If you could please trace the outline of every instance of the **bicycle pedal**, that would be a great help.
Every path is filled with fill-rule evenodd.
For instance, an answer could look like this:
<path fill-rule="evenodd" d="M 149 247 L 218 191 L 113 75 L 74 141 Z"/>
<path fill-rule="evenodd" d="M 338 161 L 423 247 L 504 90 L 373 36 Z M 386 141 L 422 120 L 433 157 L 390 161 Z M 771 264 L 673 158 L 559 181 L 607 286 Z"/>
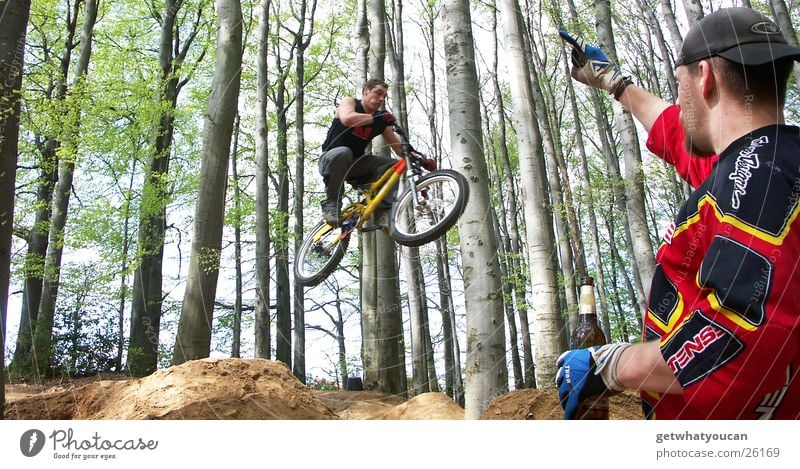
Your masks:
<path fill-rule="evenodd" d="M 362 232 L 369 232 L 376 231 L 380 230 L 384 228 L 384 226 L 380 225 L 372 225 L 362 229 Z"/>

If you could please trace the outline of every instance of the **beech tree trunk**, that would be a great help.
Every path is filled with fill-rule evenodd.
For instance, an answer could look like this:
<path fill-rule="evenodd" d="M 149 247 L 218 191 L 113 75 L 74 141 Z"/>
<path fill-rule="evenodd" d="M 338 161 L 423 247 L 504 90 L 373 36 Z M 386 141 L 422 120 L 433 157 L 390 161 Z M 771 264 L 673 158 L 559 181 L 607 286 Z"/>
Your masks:
<path fill-rule="evenodd" d="M 269 159 L 268 136 L 268 118 L 267 114 L 269 81 L 268 72 L 269 29 L 270 7 L 271 0 L 262 0 L 259 6 L 258 46 L 257 63 L 257 87 L 256 144 L 256 172 L 255 176 L 256 194 L 255 226 L 256 240 L 256 284 L 255 337 L 255 357 L 271 359 L 270 304 L 270 261 L 269 194 Z"/>
<path fill-rule="evenodd" d="M 24 265 L 23 295 L 17 339 L 10 371 L 23 376 L 30 375 L 34 370 L 32 351 L 33 338 L 42 294 L 45 261 L 49 242 L 49 228 L 51 224 L 53 194 L 58 178 L 58 154 L 61 144 L 57 136 L 36 134 L 36 140 L 41 159 L 39 163 L 40 173 L 37 190 L 35 221 L 27 236 L 28 248 Z M 59 74 L 51 78 L 47 93 L 48 98 L 62 104 L 66 98 L 73 51 L 79 44 L 74 40 L 82 1 L 76 1 L 67 12 L 64 46 L 60 61 Z"/>
<path fill-rule="evenodd" d="M 173 358 L 174 365 L 209 356 L 214 304 L 218 279 L 224 214 L 228 164 L 234 119 L 237 108 L 241 76 L 242 26 L 242 14 L 240 0 L 218 0 L 216 7 L 219 25 L 215 68 L 211 91 L 207 104 L 203 135 L 203 149 L 188 277 L 177 334 Z"/>
<path fill-rule="evenodd" d="M 479 89 L 475 60 L 475 47 L 472 33 L 470 8 L 468 0 L 446 0 L 443 5 L 443 27 L 444 31 L 451 145 L 455 168 L 464 175 L 470 183 L 470 200 L 458 224 L 463 267 L 467 321 L 467 345 L 465 419 L 477 419 L 492 399 L 507 390 L 507 373 L 505 351 L 505 337 L 500 270 L 497 258 L 498 248 L 490 217 L 486 215 L 490 209 L 488 173 L 483 146 L 480 107 L 475 91 Z"/>
<path fill-rule="evenodd" d="M 153 151 L 145 178 L 140 206 L 137 252 L 137 266 L 134 274 L 130 338 L 128 350 L 127 366 L 133 376 L 145 376 L 155 371 L 157 367 L 160 327 L 162 308 L 163 253 L 166 228 L 166 202 L 169 198 L 168 191 L 168 176 L 175 126 L 174 115 L 181 86 L 179 82 L 181 66 L 188 52 L 197 29 L 181 44 L 177 44 L 179 31 L 182 25 L 177 23 L 177 16 L 183 4 L 183 0 L 166 0 L 164 8 L 159 51 L 159 63 L 162 81 L 157 100 L 162 113 L 160 117 Z"/>
<path fill-rule="evenodd" d="M 44 272 L 42 293 L 33 341 L 35 376 L 40 379 L 50 368 L 52 361 L 52 339 L 55 308 L 58 292 L 65 231 L 71 190 L 76 163 L 78 159 L 78 147 L 82 98 L 81 83 L 87 74 L 92 48 L 93 31 L 97 16 L 97 0 L 87 0 L 81 37 L 81 51 L 76 65 L 74 78 L 71 85 L 73 102 L 70 106 L 64 127 L 75 130 L 70 134 L 66 135 L 62 144 L 62 159 L 59 163 L 59 177 L 53 197 L 53 204 L 48 246 Z"/>
<path fill-rule="evenodd" d="M 499 4 L 502 18 L 506 52 L 509 57 L 509 68 L 512 75 L 511 86 L 514 105 L 514 113 L 519 147 L 522 197 L 527 225 L 532 299 L 531 303 L 535 318 L 534 322 L 536 345 L 536 382 L 541 387 L 553 387 L 555 382 L 556 359 L 566 347 L 563 331 L 564 325 L 561 318 L 558 297 L 556 267 L 552 254 L 554 250 L 554 236 L 552 224 L 552 211 L 548 196 L 542 139 L 534 112 L 534 103 L 530 80 L 530 73 L 525 55 L 522 21 L 518 3 L 514 0 L 501 0 Z"/>
<path fill-rule="evenodd" d="M 20 94 L 22 83 L 22 73 L 24 66 L 26 30 L 31 4 L 29 0 L 0 0 L 0 10 L 3 14 L 0 18 L 0 351 L 5 351 L 6 335 L 6 327 L 11 260 L 14 205 L 16 180 L 16 168 L 18 156 L 20 106 Z M 5 352 L 0 359 L 0 419 L 4 419 L 5 403 Z"/>

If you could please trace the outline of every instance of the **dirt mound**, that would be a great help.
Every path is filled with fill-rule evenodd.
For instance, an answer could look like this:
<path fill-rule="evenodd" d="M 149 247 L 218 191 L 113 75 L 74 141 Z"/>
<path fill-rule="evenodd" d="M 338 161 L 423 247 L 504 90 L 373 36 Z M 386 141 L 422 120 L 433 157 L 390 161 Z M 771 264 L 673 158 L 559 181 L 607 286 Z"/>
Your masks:
<path fill-rule="evenodd" d="M 8 409 L 5 418 L 50 420 L 83 419 L 297 419 L 315 420 L 336 419 L 361 420 L 369 419 L 408 420 L 438 419 L 443 420 L 464 419 L 464 411 L 443 393 L 425 393 L 408 400 L 400 396 L 383 394 L 375 391 L 313 391 L 296 379 L 283 363 L 260 359 L 203 359 L 161 370 L 143 379 L 131 379 L 121 374 L 107 375 L 70 381 L 51 382 L 46 385 L 6 384 Z M 543 420 L 561 419 L 563 415 L 554 389 L 536 390 L 515 390 L 491 401 L 481 418 L 506 420 L 525 419 Z M 612 397 L 610 403 L 611 419 L 642 419 L 638 393 L 627 392 Z"/>
<path fill-rule="evenodd" d="M 383 416 L 382 419 L 387 420 L 464 420 L 464 410 L 445 394 L 441 393 L 430 392 L 418 395 L 404 403 L 396 406 Z"/>
<path fill-rule="evenodd" d="M 206 359 L 193 361 L 156 372 L 146 378 L 130 381 L 102 381 L 73 389 L 38 395 L 13 401 L 6 413 L 8 418 L 40 419 L 311 419 L 315 420 L 338 419 L 336 415 L 295 378 L 283 363 L 259 359 L 245 360 L 235 359 Z"/>
<path fill-rule="evenodd" d="M 525 389 L 510 392 L 492 400 L 479 419 L 508 420 L 563 420 L 563 412 L 559 404 L 556 389 Z M 641 403 L 637 392 L 626 392 L 610 397 L 609 410 L 609 418 L 613 420 L 638 420 L 642 419 Z"/>
<path fill-rule="evenodd" d="M 405 398 L 395 395 L 389 395 L 373 391 L 314 391 L 315 395 L 334 412 L 342 419 L 351 420 L 365 420 L 380 419 L 393 408 L 406 402 Z"/>

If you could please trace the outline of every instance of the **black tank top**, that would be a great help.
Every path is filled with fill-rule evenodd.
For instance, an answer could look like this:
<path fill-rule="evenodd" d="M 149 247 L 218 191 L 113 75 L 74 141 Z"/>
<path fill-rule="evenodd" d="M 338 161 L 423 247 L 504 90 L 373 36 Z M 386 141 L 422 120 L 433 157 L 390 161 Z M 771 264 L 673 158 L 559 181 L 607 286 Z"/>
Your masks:
<path fill-rule="evenodd" d="M 344 125 L 337 116 L 335 117 L 328 131 L 326 139 L 322 146 L 322 151 L 327 151 L 333 148 L 340 147 L 349 147 L 352 151 L 355 158 L 363 156 L 364 152 L 370 141 L 382 133 L 388 126 L 386 122 L 380 119 L 368 125 L 359 127 L 349 127 Z M 355 99 L 355 110 L 360 113 L 364 113 L 364 109 L 361 100 Z"/>

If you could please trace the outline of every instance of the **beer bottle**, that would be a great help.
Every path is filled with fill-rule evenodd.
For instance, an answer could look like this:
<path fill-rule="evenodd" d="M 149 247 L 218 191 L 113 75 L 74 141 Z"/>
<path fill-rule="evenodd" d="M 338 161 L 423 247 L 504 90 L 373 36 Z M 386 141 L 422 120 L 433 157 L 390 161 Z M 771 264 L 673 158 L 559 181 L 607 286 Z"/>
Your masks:
<path fill-rule="evenodd" d="M 594 280 L 592 277 L 583 277 L 581 281 L 579 318 L 578 325 L 574 330 L 571 339 L 571 349 L 581 349 L 606 344 L 607 342 L 604 334 L 598 324 L 593 284 Z M 589 420 L 607 420 L 609 416 L 609 404 L 607 396 L 603 395 L 588 396 L 581 404 L 575 418 Z"/>

